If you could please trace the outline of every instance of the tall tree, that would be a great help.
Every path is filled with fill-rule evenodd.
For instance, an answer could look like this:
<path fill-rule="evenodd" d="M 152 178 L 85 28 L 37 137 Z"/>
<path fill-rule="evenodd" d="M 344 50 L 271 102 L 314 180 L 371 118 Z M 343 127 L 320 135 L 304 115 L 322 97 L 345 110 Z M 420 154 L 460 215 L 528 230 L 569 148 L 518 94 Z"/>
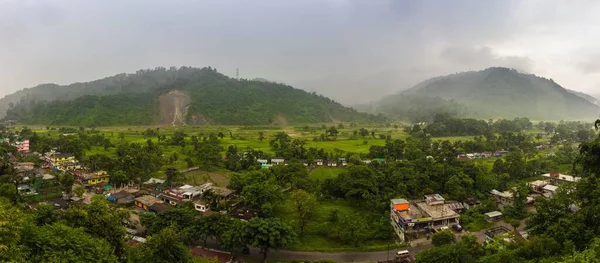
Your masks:
<path fill-rule="evenodd" d="M 317 206 L 317 202 L 316 198 L 312 195 L 303 190 L 295 190 L 291 195 L 291 199 L 294 204 L 295 208 L 296 215 L 299 223 L 300 231 L 300 235 L 304 234 L 305 227 L 309 221 L 314 218 Z"/>
<path fill-rule="evenodd" d="M 293 231 L 292 228 L 277 218 L 254 218 L 250 220 L 248 228 L 249 242 L 254 246 L 262 249 L 263 257 L 263 262 L 266 261 L 268 252 L 271 249 L 278 249 L 292 243 L 295 239 L 296 235 Z"/>

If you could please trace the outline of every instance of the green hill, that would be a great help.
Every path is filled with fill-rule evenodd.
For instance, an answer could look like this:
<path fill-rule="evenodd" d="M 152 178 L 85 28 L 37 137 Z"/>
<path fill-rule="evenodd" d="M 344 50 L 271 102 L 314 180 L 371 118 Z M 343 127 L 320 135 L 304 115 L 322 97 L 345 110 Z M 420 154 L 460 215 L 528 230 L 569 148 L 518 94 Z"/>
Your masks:
<path fill-rule="evenodd" d="M 503 118 L 526 117 L 537 120 L 581 119 L 597 117 L 600 111 L 599 107 L 580 95 L 576 95 L 553 81 L 533 75 L 520 73 L 515 70 L 506 68 L 490 68 L 481 71 L 460 73 L 447 76 L 430 79 L 418 84 L 412 88 L 378 102 L 377 110 L 386 114 L 412 120 L 421 120 L 426 121 L 437 112 L 449 113 L 458 117 L 491 118 Z M 418 114 L 424 112 L 428 114 Z"/>
<path fill-rule="evenodd" d="M 49 92 L 39 86 L 32 89 L 36 91 L 8 110 L 6 119 L 13 119 L 25 124 L 107 126 L 116 125 L 195 124 L 253 125 L 327 122 L 337 121 L 370 122 L 383 121 L 385 118 L 355 111 L 325 97 L 278 83 L 230 78 L 210 68 L 186 68 L 161 70 L 142 71 L 134 76 L 123 74 L 97 81 L 50 88 L 62 91 L 70 89 L 81 96 L 58 100 L 56 96 L 38 100 L 39 95 Z M 79 90 L 82 86 L 86 91 Z"/>

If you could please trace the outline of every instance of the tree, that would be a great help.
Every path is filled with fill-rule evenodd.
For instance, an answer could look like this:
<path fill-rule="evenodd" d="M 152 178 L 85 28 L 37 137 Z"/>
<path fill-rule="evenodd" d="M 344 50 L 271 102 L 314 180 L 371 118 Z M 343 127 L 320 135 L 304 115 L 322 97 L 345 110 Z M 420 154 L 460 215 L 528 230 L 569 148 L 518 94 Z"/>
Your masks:
<path fill-rule="evenodd" d="M 304 230 L 307 223 L 314 218 L 317 206 L 317 201 L 315 197 L 303 190 L 295 190 L 291 195 L 291 199 L 295 206 L 300 228 L 300 235 L 304 235 Z"/>
<path fill-rule="evenodd" d="M 339 133 L 337 129 L 336 130 L 335 126 L 331 126 L 326 132 L 328 137 L 330 137 L 334 139 L 334 141 L 336 137 L 337 138 L 338 133 Z"/>
<path fill-rule="evenodd" d="M 249 221 L 248 230 L 248 239 L 251 245 L 262 249 L 263 257 L 263 262 L 265 262 L 267 258 L 267 254 L 270 249 L 278 249 L 292 243 L 295 239 L 296 235 L 293 231 L 292 228 L 277 218 L 254 218 Z"/>
<path fill-rule="evenodd" d="M 171 167 L 169 168 L 167 168 L 165 172 L 166 177 L 166 181 L 167 185 L 173 185 L 173 183 L 177 182 L 181 179 L 179 178 L 183 175 L 176 169 Z"/>
<path fill-rule="evenodd" d="M 68 195 L 71 195 L 73 187 L 73 185 L 75 181 L 75 179 L 73 175 L 69 173 L 64 173 L 60 175 L 59 176 L 59 182 L 61 185 L 63 192 Z"/>
<path fill-rule="evenodd" d="M 441 246 L 454 243 L 456 241 L 454 233 L 453 233 L 449 230 L 443 230 L 433 234 L 432 239 L 432 244 L 435 246 Z"/>
<path fill-rule="evenodd" d="M 273 183 L 269 182 L 261 183 L 257 182 L 244 187 L 241 193 L 242 198 L 244 199 L 246 204 L 250 205 L 252 207 L 260 209 L 262 215 L 268 215 L 272 213 L 274 206 L 283 200 L 283 196 L 279 187 Z"/>
<path fill-rule="evenodd" d="M 146 262 L 167 263 L 176 262 L 189 263 L 193 262 L 193 258 L 188 247 L 184 245 L 180 238 L 179 232 L 173 227 L 168 227 L 149 237 L 146 243 L 141 246 L 142 253 L 138 254 L 142 257 L 138 262 Z"/>
<path fill-rule="evenodd" d="M 263 131 L 259 131 L 258 133 L 259 137 L 258 138 L 261 143 L 264 139 L 264 133 Z"/>
<path fill-rule="evenodd" d="M 364 138 L 366 136 L 370 133 L 369 132 L 367 129 L 363 128 L 362 127 L 359 131 L 359 135 Z"/>
<path fill-rule="evenodd" d="M 95 237 L 85 232 L 80 228 L 71 228 L 62 224 L 54 224 L 40 227 L 34 227 L 25 232 L 28 238 L 24 239 L 25 246 L 31 248 L 28 259 L 29 262 L 112 262 L 118 262 L 117 258 L 113 252 L 113 249 L 108 242 L 101 238 Z"/>
<path fill-rule="evenodd" d="M 77 197 L 81 198 L 83 195 L 85 191 L 84 187 L 79 185 L 74 188 L 73 192 Z"/>
<path fill-rule="evenodd" d="M 123 183 L 127 183 L 129 180 L 129 179 L 126 173 L 122 170 L 118 170 L 114 172 L 111 177 L 110 180 L 113 186 L 118 187 L 122 185 Z"/>
<path fill-rule="evenodd" d="M 248 236 L 248 231 L 249 223 L 246 221 L 237 220 L 233 220 L 226 230 L 222 234 L 220 238 L 220 243 L 223 248 L 234 253 L 235 250 L 245 247 L 249 243 Z"/>

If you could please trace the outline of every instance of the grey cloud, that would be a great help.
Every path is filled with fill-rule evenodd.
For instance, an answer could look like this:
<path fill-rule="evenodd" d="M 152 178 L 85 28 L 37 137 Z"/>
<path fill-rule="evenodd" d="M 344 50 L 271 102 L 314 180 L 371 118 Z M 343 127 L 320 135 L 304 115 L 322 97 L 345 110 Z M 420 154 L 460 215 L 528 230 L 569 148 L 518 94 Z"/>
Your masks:
<path fill-rule="evenodd" d="M 248 78 L 261 77 L 286 83 L 326 95 L 347 104 L 371 101 L 407 88 L 429 77 L 494 66 L 505 66 L 527 71 L 537 70 L 538 62 L 530 56 L 500 55 L 493 49 L 515 38 L 515 29 L 526 29 L 528 24 L 521 18 L 529 11 L 517 12 L 522 2 L 515 0 L 465 1 L 379 0 L 360 1 L 350 0 L 304 0 L 292 1 L 270 0 L 239 1 L 147 0 L 0 0 L 0 95 L 41 83 L 54 82 L 60 84 L 91 80 L 118 73 L 159 66 L 211 66 L 230 76 L 239 68 L 241 77 Z M 522 55 L 536 48 L 517 44 Z"/>
<path fill-rule="evenodd" d="M 531 72 L 533 66 L 533 62 L 530 58 L 522 56 L 501 56 L 494 52 L 491 48 L 486 46 L 476 47 L 463 47 L 465 46 L 457 47 L 456 46 L 444 49 L 440 54 L 441 58 L 451 63 L 464 66 L 473 69 L 480 69 L 489 67 L 498 66 L 513 68 L 525 72 Z"/>

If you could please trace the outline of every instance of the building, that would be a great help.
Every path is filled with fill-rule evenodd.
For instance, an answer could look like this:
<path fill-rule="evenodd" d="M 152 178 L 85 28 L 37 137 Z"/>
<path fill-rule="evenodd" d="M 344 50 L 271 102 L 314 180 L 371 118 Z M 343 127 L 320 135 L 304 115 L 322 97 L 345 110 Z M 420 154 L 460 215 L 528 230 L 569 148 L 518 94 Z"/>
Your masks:
<path fill-rule="evenodd" d="M 155 197 L 148 195 L 143 195 L 145 196 L 141 196 L 134 199 L 134 205 L 145 210 L 148 210 L 149 208 L 150 207 L 157 203 L 161 203 L 163 202 L 159 199 Z"/>
<path fill-rule="evenodd" d="M 488 222 L 491 222 L 500 220 L 503 214 L 499 211 L 493 211 L 484 214 L 485 218 Z"/>
<path fill-rule="evenodd" d="M 214 195 L 218 196 L 222 199 L 227 199 L 231 197 L 234 193 L 234 191 L 226 188 L 220 187 L 213 187 L 212 186 L 211 191 Z"/>
<path fill-rule="evenodd" d="M 549 184 L 549 181 L 547 180 L 535 180 L 537 181 L 528 182 L 528 186 L 533 190 L 531 191 L 538 193 L 542 193 L 545 186 Z"/>
<path fill-rule="evenodd" d="M 28 140 L 24 140 L 24 141 L 17 143 L 17 148 L 18 152 L 22 152 L 22 153 L 31 151 L 30 150 L 30 141 Z"/>
<path fill-rule="evenodd" d="M 508 191 L 501 192 L 495 189 L 494 189 L 489 192 L 494 196 L 494 197 L 497 203 L 504 205 L 508 205 L 512 204 L 514 200 L 512 192 Z M 534 202 L 535 198 L 531 195 L 526 197 L 526 204 L 530 205 Z"/>
<path fill-rule="evenodd" d="M 105 184 L 109 183 L 110 179 L 110 175 L 108 175 L 106 171 L 89 172 L 83 171 L 78 171 L 74 173 L 77 177 L 79 182 L 85 186 L 88 186 L 101 184 Z"/>
<path fill-rule="evenodd" d="M 203 201 L 199 201 L 201 200 L 194 202 L 194 206 L 195 210 L 201 212 L 205 212 L 209 210 L 208 205 Z"/>
<path fill-rule="evenodd" d="M 261 166 L 262 169 L 271 167 L 271 164 L 269 164 L 268 160 L 264 159 L 257 159 L 257 161 Z"/>
<path fill-rule="evenodd" d="M 122 190 L 122 191 L 112 194 L 106 198 L 109 201 L 117 204 L 121 204 L 125 205 L 134 203 L 134 195 L 133 195 L 125 190 Z"/>
<path fill-rule="evenodd" d="M 543 187 L 543 194 L 545 197 L 549 197 L 556 193 L 558 186 L 552 185 L 551 186 L 550 184 Z"/>
<path fill-rule="evenodd" d="M 315 161 L 316 165 L 319 166 L 323 166 L 324 163 L 322 159 L 318 159 L 316 160 Z"/>
<path fill-rule="evenodd" d="M 281 165 L 285 164 L 285 159 L 281 158 L 275 158 L 271 159 L 271 164 L 274 165 Z"/>
<path fill-rule="evenodd" d="M 406 242 L 425 234 L 430 233 L 432 229 L 438 229 L 445 226 L 447 227 L 459 223 L 459 214 L 454 211 L 446 202 L 444 198 L 438 194 L 434 194 L 425 196 L 424 200 L 420 200 L 408 201 L 404 199 L 392 199 L 390 206 L 391 222 L 393 226 L 394 230 L 398 237 L 402 242 Z"/>
<path fill-rule="evenodd" d="M 550 179 L 551 184 L 555 185 L 559 185 L 565 183 L 573 183 L 577 182 L 582 178 L 568 175 L 561 174 L 557 172 L 553 172 L 551 173 L 543 174 L 541 175 Z"/>

